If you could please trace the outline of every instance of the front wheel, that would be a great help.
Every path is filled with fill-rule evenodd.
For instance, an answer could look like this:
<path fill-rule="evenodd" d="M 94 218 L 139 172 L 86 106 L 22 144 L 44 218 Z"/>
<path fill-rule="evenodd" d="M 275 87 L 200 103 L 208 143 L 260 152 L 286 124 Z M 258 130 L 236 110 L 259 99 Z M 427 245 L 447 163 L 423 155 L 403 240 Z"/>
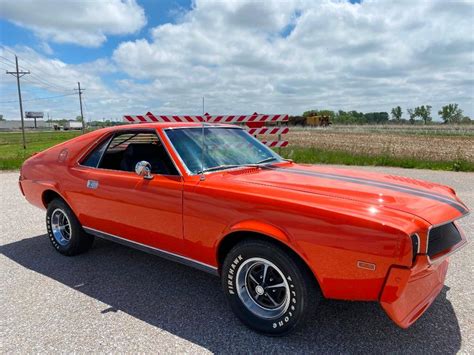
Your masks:
<path fill-rule="evenodd" d="M 247 240 L 236 245 L 228 254 L 225 259 L 222 270 L 222 286 L 232 309 L 239 319 L 245 324 L 256 331 L 273 336 L 281 336 L 287 334 L 303 324 L 308 317 L 313 315 L 315 309 L 321 298 L 319 288 L 313 276 L 302 263 L 293 255 L 273 243 L 261 240 Z"/>

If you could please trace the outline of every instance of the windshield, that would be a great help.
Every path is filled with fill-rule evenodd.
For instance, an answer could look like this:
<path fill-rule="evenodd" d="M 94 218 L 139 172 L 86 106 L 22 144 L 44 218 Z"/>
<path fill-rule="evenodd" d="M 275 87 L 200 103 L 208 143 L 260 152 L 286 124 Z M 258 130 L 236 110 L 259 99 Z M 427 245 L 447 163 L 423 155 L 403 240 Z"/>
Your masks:
<path fill-rule="evenodd" d="M 201 127 L 192 127 L 194 128 L 172 129 L 166 130 L 166 133 L 174 147 L 189 171 L 193 174 L 199 174 L 203 168 L 204 172 L 220 170 L 241 166 L 267 163 L 281 161 L 281 157 L 268 148 L 255 138 L 250 135 L 243 129 L 237 128 L 208 127 L 204 128 L 204 136 Z M 201 150 L 203 136 L 204 138 L 204 151 Z"/>

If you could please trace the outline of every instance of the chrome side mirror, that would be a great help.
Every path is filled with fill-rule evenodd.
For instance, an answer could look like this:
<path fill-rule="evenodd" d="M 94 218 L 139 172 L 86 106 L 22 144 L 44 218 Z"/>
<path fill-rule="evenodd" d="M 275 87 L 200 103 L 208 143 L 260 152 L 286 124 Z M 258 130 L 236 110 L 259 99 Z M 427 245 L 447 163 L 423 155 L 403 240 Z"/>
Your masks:
<path fill-rule="evenodd" d="M 136 164 L 135 169 L 136 174 L 143 177 L 144 179 L 148 179 L 149 180 L 153 179 L 153 175 L 151 173 L 151 165 L 149 162 L 145 161 L 141 161 Z"/>

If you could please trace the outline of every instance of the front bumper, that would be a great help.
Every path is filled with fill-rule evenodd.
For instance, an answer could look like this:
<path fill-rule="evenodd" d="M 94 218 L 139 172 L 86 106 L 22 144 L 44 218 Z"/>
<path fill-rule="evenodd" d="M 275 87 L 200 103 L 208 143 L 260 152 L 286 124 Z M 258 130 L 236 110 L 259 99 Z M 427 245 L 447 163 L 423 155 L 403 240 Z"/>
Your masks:
<path fill-rule="evenodd" d="M 428 308 L 433 302 L 443 287 L 448 267 L 448 258 L 438 263 L 430 265 L 427 256 L 421 255 L 417 257 L 415 264 L 412 268 L 392 267 L 386 280 L 380 299 L 380 303 L 382 307 L 391 319 L 398 325 L 403 328 L 407 328 L 417 320 Z"/>

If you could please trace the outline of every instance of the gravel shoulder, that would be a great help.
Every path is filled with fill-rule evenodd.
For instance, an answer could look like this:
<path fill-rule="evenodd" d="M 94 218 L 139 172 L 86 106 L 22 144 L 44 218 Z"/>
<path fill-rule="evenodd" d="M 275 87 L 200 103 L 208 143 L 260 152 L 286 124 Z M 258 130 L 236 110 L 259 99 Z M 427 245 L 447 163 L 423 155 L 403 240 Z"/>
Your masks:
<path fill-rule="evenodd" d="M 31 206 L 24 199 L 17 186 L 18 172 L 0 172 L 0 269 L 0 309 L 1 313 L 0 334 L 0 353 L 66 352 L 225 353 L 262 353 L 267 352 L 290 353 L 388 353 L 474 353 L 474 347 L 474 259 L 472 243 L 452 257 L 445 286 L 433 305 L 411 328 L 404 330 L 397 327 L 390 321 L 377 303 L 361 302 L 348 302 L 325 300 L 321 305 L 317 317 L 305 329 L 286 338 L 270 338 L 256 334 L 240 324 L 226 304 L 218 278 L 166 260 L 102 240 L 97 241 L 89 253 L 72 258 L 61 256 L 52 249 L 45 234 L 44 211 Z M 474 173 L 462 173 L 390 168 L 366 168 L 362 169 L 387 172 L 451 185 L 467 205 L 474 209 Z M 460 221 L 470 239 L 474 234 L 474 217 L 472 213 Z"/>

